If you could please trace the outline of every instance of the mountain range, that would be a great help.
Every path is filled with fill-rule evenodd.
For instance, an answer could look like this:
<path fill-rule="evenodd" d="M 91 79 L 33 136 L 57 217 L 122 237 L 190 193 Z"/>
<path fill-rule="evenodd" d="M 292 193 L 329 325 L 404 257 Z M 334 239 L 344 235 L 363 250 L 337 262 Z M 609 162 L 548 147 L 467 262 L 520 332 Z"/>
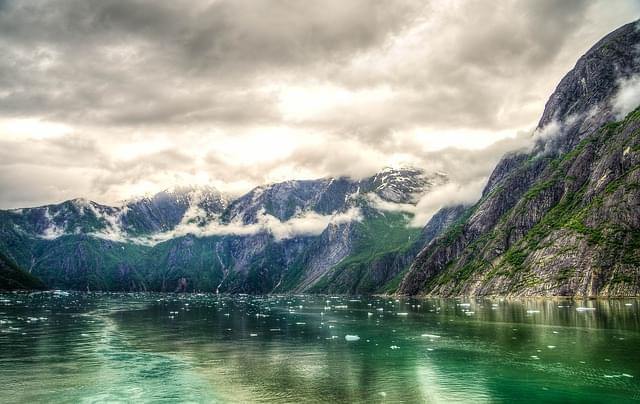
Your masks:
<path fill-rule="evenodd" d="M 110 207 L 80 198 L 49 206 L 0 211 L 0 251 L 4 260 L 43 280 L 49 287 L 70 289 L 188 291 L 243 293 L 395 293 L 404 295 L 599 296 L 639 295 L 640 280 L 640 113 L 638 109 L 640 89 L 640 32 L 637 21 L 619 28 L 594 45 L 560 82 L 545 107 L 529 149 L 504 156 L 491 175 L 479 201 L 472 206 L 445 206 L 425 224 L 414 224 L 412 207 L 449 179 L 445 173 L 428 173 L 418 168 L 386 169 L 366 179 L 352 179 L 347 177 L 285 182 L 261 186 L 233 199 L 212 188 L 178 188 Z"/>
<path fill-rule="evenodd" d="M 0 211 L 0 248 L 21 266 L 51 287 L 87 290 L 147 290 L 170 291 L 180 290 L 241 293 L 303 292 L 370 293 L 378 291 L 407 267 L 419 249 L 461 213 L 461 209 L 444 210 L 426 229 L 411 226 L 412 214 L 401 208 L 414 205 L 434 188 L 447 182 L 447 176 L 441 173 L 429 174 L 414 168 L 387 169 L 365 179 L 335 178 L 284 182 L 258 187 L 237 198 L 230 198 L 209 187 L 187 187 L 164 191 L 152 196 L 126 202 L 119 206 L 107 206 L 83 199 L 76 199 L 53 205 Z"/>

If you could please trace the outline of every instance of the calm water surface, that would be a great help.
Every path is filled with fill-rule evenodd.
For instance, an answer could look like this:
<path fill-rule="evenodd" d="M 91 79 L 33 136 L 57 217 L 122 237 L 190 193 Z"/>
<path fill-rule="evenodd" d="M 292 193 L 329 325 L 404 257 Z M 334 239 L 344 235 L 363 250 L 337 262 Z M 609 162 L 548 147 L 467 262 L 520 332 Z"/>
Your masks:
<path fill-rule="evenodd" d="M 633 299 L 585 301 L 545 300 L 397 300 L 389 298 L 356 298 L 324 296 L 238 297 L 208 295 L 57 293 L 0 294 L 0 381 L 2 402 L 363 402 L 619 402 L 640 401 L 640 301 Z"/>

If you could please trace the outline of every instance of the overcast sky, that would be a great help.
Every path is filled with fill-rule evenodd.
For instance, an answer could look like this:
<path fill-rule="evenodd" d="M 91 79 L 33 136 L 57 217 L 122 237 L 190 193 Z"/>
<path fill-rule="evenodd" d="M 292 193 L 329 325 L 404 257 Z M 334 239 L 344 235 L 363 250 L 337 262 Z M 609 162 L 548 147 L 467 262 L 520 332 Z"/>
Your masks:
<path fill-rule="evenodd" d="M 639 1 L 423 1 L 327 0 L 319 1 L 271 0 L 187 1 L 127 0 L 0 0 L 0 209 L 51 203 L 82 196 L 105 204 L 178 185 L 208 184 L 235 195 L 263 182 L 342 175 L 366 176 L 385 166 L 409 165 L 447 172 L 454 182 L 476 194 L 502 153 L 522 145 L 535 125 L 554 86 L 592 44 L 613 29 L 640 17 Z"/>

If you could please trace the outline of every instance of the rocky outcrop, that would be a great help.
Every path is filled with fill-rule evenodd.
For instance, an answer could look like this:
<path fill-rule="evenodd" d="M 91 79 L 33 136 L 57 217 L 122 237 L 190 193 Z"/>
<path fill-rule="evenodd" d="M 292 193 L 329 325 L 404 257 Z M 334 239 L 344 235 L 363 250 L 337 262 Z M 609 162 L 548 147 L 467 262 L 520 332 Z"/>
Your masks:
<path fill-rule="evenodd" d="M 614 124 L 613 98 L 621 81 L 639 73 L 638 52 L 640 32 L 634 22 L 620 28 L 601 40 L 580 59 L 572 71 L 565 76 L 548 102 L 539 125 L 536 143 L 531 152 L 507 156 L 499 163 L 491 177 L 480 201 L 466 212 L 461 220 L 419 253 L 414 263 L 398 289 L 399 293 L 413 295 L 490 295 L 543 296 L 558 295 L 581 296 L 618 296 L 638 294 L 638 257 L 638 197 L 638 112 L 631 113 L 623 122 Z"/>

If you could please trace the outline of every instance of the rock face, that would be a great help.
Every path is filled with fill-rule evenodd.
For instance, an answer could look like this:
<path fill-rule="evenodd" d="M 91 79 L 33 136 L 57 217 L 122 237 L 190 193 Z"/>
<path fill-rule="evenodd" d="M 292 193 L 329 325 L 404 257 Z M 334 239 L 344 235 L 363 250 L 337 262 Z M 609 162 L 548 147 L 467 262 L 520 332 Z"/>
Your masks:
<path fill-rule="evenodd" d="M 40 280 L 20 268 L 8 257 L 0 252 L 0 291 L 9 290 L 43 290 L 47 288 Z"/>
<path fill-rule="evenodd" d="M 258 187 L 237 199 L 230 199 L 211 188 L 181 188 L 112 207 L 81 199 L 35 208 L 0 211 L 0 249 L 53 287 L 86 290 L 137 290 L 229 292 L 242 293 L 299 292 L 341 292 L 360 293 L 377 291 L 408 268 L 412 259 L 422 246 L 445 228 L 460 208 L 443 213 L 422 234 L 420 228 L 410 227 L 411 215 L 405 212 L 384 210 L 386 205 L 401 206 L 414 204 L 433 187 L 448 181 L 444 174 L 427 174 L 417 169 L 386 169 L 371 177 L 359 180 L 332 178 L 304 181 L 290 181 Z"/>
<path fill-rule="evenodd" d="M 398 294 L 419 295 L 606 296 L 638 295 L 640 286 L 640 116 L 637 110 L 616 123 L 615 96 L 622 82 L 640 73 L 639 53 L 640 33 L 637 22 L 622 27 L 602 39 L 579 60 L 573 70 L 564 77 L 547 103 L 539 124 L 536 142 L 531 152 L 506 156 L 498 165 L 490 178 L 480 201 L 465 212 L 461 219 L 420 252 L 398 288 Z"/>

